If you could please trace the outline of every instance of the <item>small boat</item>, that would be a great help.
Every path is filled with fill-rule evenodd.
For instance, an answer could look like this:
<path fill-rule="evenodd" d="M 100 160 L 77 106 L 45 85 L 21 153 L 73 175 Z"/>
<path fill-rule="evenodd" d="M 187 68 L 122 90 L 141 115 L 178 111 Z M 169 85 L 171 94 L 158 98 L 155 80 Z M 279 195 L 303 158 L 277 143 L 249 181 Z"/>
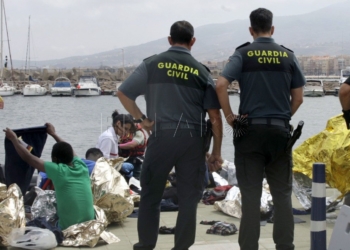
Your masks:
<path fill-rule="evenodd" d="M 307 80 L 305 85 L 304 88 L 304 94 L 302 94 L 306 97 L 321 97 L 325 96 L 325 92 L 323 86 L 322 80 Z"/>
<path fill-rule="evenodd" d="M 42 96 L 47 94 L 47 89 L 44 87 L 42 87 L 38 84 L 27 84 L 23 89 L 23 96 Z"/>
<path fill-rule="evenodd" d="M 65 77 L 59 77 L 55 79 L 55 81 L 54 85 L 51 89 L 51 95 L 54 96 L 72 96 L 73 92 L 73 88 L 69 79 Z"/>
<path fill-rule="evenodd" d="M 74 95 L 77 97 L 84 96 L 97 96 L 101 95 L 101 90 L 100 86 L 96 77 L 92 76 L 80 76 L 78 83 L 74 91 Z"/>
<path fill-rule="evenodd" d="M 12 86 L 11 87 L 8 83 L 4 83 L 0 82 L 0 96 L 11 96 L 15 94 L 16 88 Z"/>

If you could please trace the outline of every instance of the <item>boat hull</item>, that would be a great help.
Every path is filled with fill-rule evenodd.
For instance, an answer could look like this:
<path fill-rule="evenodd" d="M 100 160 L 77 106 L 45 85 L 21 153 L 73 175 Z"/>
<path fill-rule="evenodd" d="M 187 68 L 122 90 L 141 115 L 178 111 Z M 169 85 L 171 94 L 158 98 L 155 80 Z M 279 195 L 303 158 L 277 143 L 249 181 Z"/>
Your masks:
<path fill-rule="evenodd" d="M 74 91 L 74 95 L 77 97 L 84 97 L 93 96 L 97 96 L 101 95 L 101 90 L 99 88 L 95 88 L 83 89 L 79 88 L 81 89 L 75 89 Z"/>
<path fill-rule="evenodd" d="M 47 94 L 47 92 L 46 88 L 42 87 L 39 85 L 34 86 L 30 86 L 26 85 L 23 89 L 23 96 L 43 96 Z"/>
<path fill-rule="evenodd" d="M 15 94 L 15 91 L 13 90 L 0 90 L 0 96 L 11 96 Z"/>
<path fill-rule="evenodd" d="M 72 96 L 73 94 L 73 90 L 70 88 L 51 88 L 51 95 L 54 96 Z"/>
<path fill-rule="evenodd" d="M 325 95 L 324 91 L 307 90 L 304 90 L 304 96 L 307 97 L 321 97 L 325 96 Z"/>
<path fill-rule="evenodd" d="M 15 94 L 16 90 L 13 86 L 11 86 L 6 83 L 4 85 L 0 87 L 0 96 L 11 96 Z"/>
<path fill-rule="evenodd" d="M 321 97 L 325 96 L 325 91 L 323 87 L 324 86 L 305 86 L 303 91 L 303 95 L 306 97 Z"/>

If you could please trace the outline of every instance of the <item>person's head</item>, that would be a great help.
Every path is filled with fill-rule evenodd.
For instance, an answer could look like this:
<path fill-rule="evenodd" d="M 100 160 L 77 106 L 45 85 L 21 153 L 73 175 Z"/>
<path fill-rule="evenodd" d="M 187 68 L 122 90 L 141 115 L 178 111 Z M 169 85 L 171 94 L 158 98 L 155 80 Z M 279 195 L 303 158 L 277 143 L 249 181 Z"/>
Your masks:
<path fill-rule="evenodd" d="M 273 19 L 273 15 L 272 12 L 264 8 L 259 8 L 251 12 L 250 16 L 250 20 L 251 26 L 249 29 L 251 34 L 254 38 L 261 36 L 270 36 L 272 35 L 274 31 L 274 27 L 272 24 Z"/>
<path fill-rule="evenodd" d="M 103 157 L 103 155 L 102 151 L 98 148 L 91 148 L 87 150 L 85 155 L 85 159 L 93 161 L 97 161 L 99 158 Z"/>
<path fill-rule="evenodd" d="M 184 46 L 189 49 L 191 49 L 191 48 L 195 42 L 194 33 L 194 29 L 192 25 L 189 22 L 185 21 L 177 21 L 171 26 L 170 31 L 170 35 L 168 38 L 170 45 L 175 46 Z"/>
<path fill-rule="evenodd" d="M 52 161 L 58 164 L 58 163 L 62 163 L 67 165 L 71 164 L 72 160 L 73 160 L 74 154 L 72 146 L 69 143 L 65 142 L 59 142 L 55 143 L 52 149 L 51 155 Z"/>
<path fill-rule="evenodd" d="M 134 119 L 132 115 L 130 114 L 125 115 L 129 117 L 129 118 L 132 122 L 130 129 L 130 131 L 129 132 L 133 134 L 135 134 L 135 133 L 137 129 L 135 122 L 134 124 Z"/>
<path fill-rule="evenodd" d="M 120 136 L 123 136 L 129 133 L 132 128 L 134 124 L 133 121 L 128 115 L 124 114 L 119 114 L 118 111 L 115 110 L 112 114 L 112 118 L 113 120 L 112 125 L 114 129 L 116 134 Z"/>

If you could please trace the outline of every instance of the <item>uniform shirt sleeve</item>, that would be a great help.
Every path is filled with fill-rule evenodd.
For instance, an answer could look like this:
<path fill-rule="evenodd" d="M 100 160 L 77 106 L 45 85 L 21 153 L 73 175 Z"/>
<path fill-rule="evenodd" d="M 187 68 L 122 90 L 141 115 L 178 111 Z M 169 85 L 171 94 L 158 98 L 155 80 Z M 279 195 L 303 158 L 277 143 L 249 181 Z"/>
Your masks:
<path fill-rule="evenodd" d="M 138 96 L 145 94 L 146 90 L 147 82 L 148 75 L 146 66 L 144 62 L 142 62 L 128 78 L 119 86 L 118 90 L 119 90 L 130 99 L 135 101 Z"/>
<path fill-rule="evenodd" d="M 293 54 L 294 58 L 294 71 L 292 77 L 291 89 L 298 88 L 299 88 L 305 85 L 306 81 L 306 80 L 303 73 L 302 72 L 299 63 L 294 55 Z"/>
<path fill-rule="evenodd" d="M 142 145 L 144 142 L 144 137 L 143 133 L 139 130 L 137 132 L 136 130 L 135 136 L 134 134 L 133 140 L 137 142 L 139 144 L 137 145 Z"/>
<path fill-rule="evenodd" d="M 345 83 L 349 85 L 350 85 L 350 77 L 348 78 L 343 82 Z"/>
<path fill-rule="evenodd" d="M 108 138 L 103 138 L 105 139 L 102 139 L 98 146 L 98 147 L 102 152 L 104 157 L 108 159 L 110 158 L 110 153 L 112 149 L 114 142 L 113 143 L 112 139 Z"/>
<path fill-rule="evenodd" d="M 214 82 L 210 75 L 208 76 L 207 87 L 205 93 L 203 106 L 205 110 L 212 109 L 221 109 L 220 103 L 219 102 L 218 97 L 216 93 L 215 86 Z"/>
<path fill-rule="evenodd" d="M 241 75 L 242 67 L 242 57 L 240 53 L 236 50 L 233 55 L 229 58 L 229 62 L 226 64 L 224 69 L 222 73 L 221 72 L 221 76 L 227 79 L 230 83 L 235 80 L 239 81 Z"/>

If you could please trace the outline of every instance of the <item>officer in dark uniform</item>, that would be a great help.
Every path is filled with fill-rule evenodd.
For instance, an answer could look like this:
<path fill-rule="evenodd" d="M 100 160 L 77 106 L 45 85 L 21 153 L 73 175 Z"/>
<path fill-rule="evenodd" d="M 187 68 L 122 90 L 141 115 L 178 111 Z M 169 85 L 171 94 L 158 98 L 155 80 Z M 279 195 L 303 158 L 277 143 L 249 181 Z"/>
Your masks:
<path fill-rule="evenodd" d="M 343 115 L 345 121 L 348 129 L 350 129 L 350 76 L 341 86 L 339 92 L 339 99 L 342 107 Z"/>
<path fill-rule="evenodd" d="M 206 111 L 213 124 L 214 143 L 211 156 L 209 160 L 210 168 L 214 169 L 221 165 L 222 161 L 221 155 L 222 125 L 220 114 L 220 105 L 215 90 L 215 86 L 208 70 L 191 56 L 190 50 L 195 41 L 193 26 L 186 21 L 177 21 L 171 27 L 168 39 L 171 48 L 167 51 L 144 60 L 143 62 L 118 89 L 118 96 L 125 108 L 141 125 L 145 130 L 151 130 L 140 178 L 142 190 L 139 208 L 138 225 L 139 242 L 134 245 L 134 249 L 154 249 L 156 244 L 159 229 L 160 203 L 169 172 L 175 166 L 177 181 L 177 190 L 179 201 L 179 211 L 176 224 L 174 249 L 179 250 L 187 249 L 194 243 L 196 227 L 196 209 L 203 190 L 205 170 L 205 153 L 204 136 Z M 146 101 L 147 117 L 143 114 L 135 103 L 135 99 L 144 93 Z"/>
<path fill-rule="evenodd" d="M 247 43 L 237 48 L 229 60 L 217 82 L 217 91 L 220 103 L 228 123 L 235 128 L 237 123 L 237 117 L 231 110 L 227 93 L 227 86 L 234 80 L 239 81 L 240 91 L 240 98 L 239 115 L 247 117 L 249 125 L 244 135 L 234 138 L 235 154 L 235 161 L 238 183 L 242 197 L 242 215 L 239 233 L 239 243 L 242 250 L 258 250 L 259 246 L 258 242 L 260 234 L 260 202 L 262 191 L 262 182 L 265 175 L 269 184 L 274 206 L 274 221 L 273 238 L 277 249 L 293 249 L 294 226 L 291 201 L 292 183 L 292 163 L 291 152 L 286 153 L 285 149 L 290 136 L 290 128 L 289 121 L 303 101 L 303 88 L 305 80 L 293 52 L 275 43 L 271 37 L 274 31 L 272 24 L 273 14 L 267 9 L 260 8 L 251 12 L 250 17 L 251 26 L 249 30 L 254 39 L 253 43 Z"/>

